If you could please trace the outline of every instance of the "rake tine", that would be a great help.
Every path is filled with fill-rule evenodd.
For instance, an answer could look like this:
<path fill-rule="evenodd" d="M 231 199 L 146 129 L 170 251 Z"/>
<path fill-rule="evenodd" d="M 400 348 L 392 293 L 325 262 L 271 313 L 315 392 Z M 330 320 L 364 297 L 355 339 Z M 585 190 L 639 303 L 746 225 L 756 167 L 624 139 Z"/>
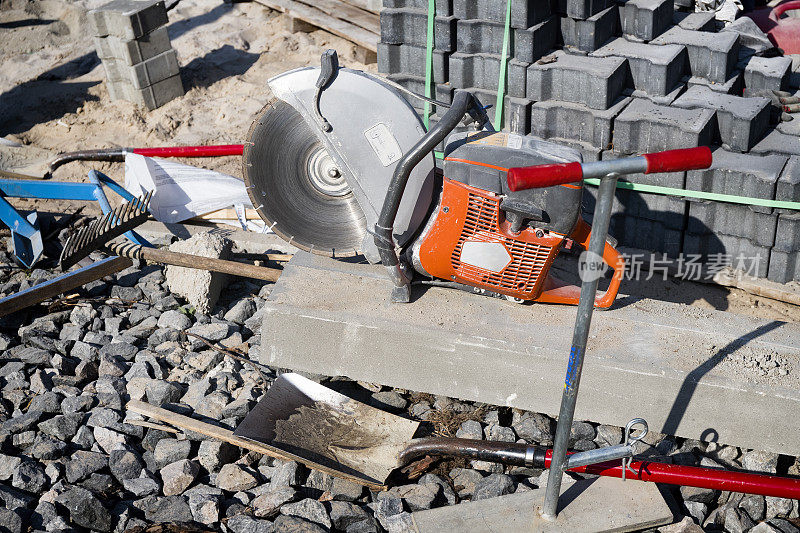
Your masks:
<path fill-rule="evenodd" d="M 143 223 L 149 216 L 148 206 L 154 191 L 150 191 L 143 196 L 136 197 L 112 210 L 95 220 L 71 237 L 67 242 L 61 257 L 61 268 L 65 269 L 95 250 L 101 248 L 104 244 Z"/>

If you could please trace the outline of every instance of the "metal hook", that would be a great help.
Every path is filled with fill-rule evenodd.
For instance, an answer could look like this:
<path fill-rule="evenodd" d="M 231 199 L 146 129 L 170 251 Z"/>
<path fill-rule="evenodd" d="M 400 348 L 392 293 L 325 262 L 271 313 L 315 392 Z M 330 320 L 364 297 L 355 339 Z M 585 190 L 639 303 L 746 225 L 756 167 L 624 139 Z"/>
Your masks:
<path fill-rule="evenodd" d="M 624 433 L 624 443 L 626 446 L 630 446 L 631 451 L 633 452 L 635 443 L 640 441 L 648 434 L 648 423 L 642 418 L 635 418 L 627 422 Z M 636 472 L 631 467 L 633 453 L 629 457 L 622 459 L 622 475 L 621 480 L 626 481 L 626 475 L 628 470 L 635 474 Z M 634 428 L 639 425 L 642 426 L 641 431 L 639 434 L 632 438 L 631 439 L 631 434 Z"/>

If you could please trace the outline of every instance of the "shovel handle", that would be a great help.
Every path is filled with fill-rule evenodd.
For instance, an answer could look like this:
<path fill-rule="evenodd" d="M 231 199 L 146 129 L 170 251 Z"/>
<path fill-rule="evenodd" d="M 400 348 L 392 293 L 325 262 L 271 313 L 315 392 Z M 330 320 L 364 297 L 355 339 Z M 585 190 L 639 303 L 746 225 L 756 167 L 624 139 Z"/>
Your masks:
<path fill-rule="evenodd" d="M 580 181 L 585 178 L 601 177 L 612 173 L 621 175 L 639 173 L 648 174 L 652 173 L 675 172 L 708 168 L 712 162 L 712 152 L 707 146 L 645 154 L 641 156 L 593 162 L 583 164 L 575 162 L 510 168 L 507 174 L 507 180 L 510 190 L 514 192 L 527 189 L 548 187 Z"/>
<path fill-rule="evenodd" d="M 544 464 L 546 450 L 540 447 L 519 443 L 515 443 L 455 438 L 426 438 L 415 440 L 398 455 L 398 466 L 402 466 L 427 455 L 447 456 L 467 458 L 518 466 L 531 466 L 535 464 Z"/>

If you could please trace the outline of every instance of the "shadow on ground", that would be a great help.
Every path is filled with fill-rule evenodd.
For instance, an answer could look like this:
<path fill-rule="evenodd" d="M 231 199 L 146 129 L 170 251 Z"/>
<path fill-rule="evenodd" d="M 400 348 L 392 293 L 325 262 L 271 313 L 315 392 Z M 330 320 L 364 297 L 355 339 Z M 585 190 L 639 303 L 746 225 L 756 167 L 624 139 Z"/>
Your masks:
<path fill-rule="evenodd" d="M 194 87 L 208 87 L 219 81 L 228 77 L 244 74 L 257 60 L 260 55 L 235 48 L 230 45 L 225 45 L 193 60 L 182 68 L 182 76 L 187 90 Z"/>
<path fill-rule="evenodd" d="M 99 100 L 96 96 L 90 95 L 88 89 L 100 83 L 99 81 L 76 82 L 67 81 L 81 76 L 93 70 L 99 63 L 97 54 L 93 51 L 64 64 L 58 66 L 44 73 L 36 79 L 23 83 L 0 95 L 0 136 L 18 133 L 26 131 L 36 124 L 54 120 L 75 111 L 87 101 Z"/>

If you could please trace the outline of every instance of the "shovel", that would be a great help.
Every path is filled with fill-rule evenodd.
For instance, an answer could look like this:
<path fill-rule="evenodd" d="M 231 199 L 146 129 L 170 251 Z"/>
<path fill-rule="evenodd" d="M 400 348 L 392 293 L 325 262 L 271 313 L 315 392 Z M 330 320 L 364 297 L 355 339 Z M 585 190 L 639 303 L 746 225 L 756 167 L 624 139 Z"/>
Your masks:
<path fill-rule="evenodd" d="M 235 436 L 260 443 L 279 451 L 287 458 L 299 461 L 312 468 L 374 488 L 381 488 L 392 471 L 426 455 L 458 457 L 537 468 L 549 468 L 552 451 L 542 447 L 519 443 L 435 437 L 413 439 L 420 423 L 376 409 L 325 387 L 295 373 L 284 373 L 274 382 L 263 398 L 234 431 Z M 625 427 L 625 443 L 568 455 L 566 468 L 572 471 L 621 478 L 627 477 L 639 480 L 800 499 L 800 480 L 781 477 L 659 463 L 631 461 L 635 445 L 648 432 L 642 419 L 634 419 Z M 642 430 L 632 437 L 635 426 L 642 426 Z"/>

